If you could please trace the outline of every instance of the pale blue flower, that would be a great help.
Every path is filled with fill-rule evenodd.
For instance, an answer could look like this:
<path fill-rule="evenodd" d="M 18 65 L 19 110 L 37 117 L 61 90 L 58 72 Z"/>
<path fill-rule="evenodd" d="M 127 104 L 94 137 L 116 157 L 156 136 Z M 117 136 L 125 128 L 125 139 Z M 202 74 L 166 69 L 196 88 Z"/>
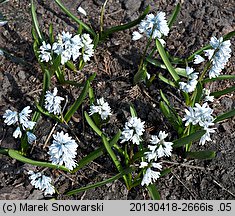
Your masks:
<path fill-rule="evenodd" d="M 77 153 L 76 151 L 78 146 L 76 142 L 68 135 L 68 133 L 63 134 L 65 133 L 62 131 L 59 133 L 58 131 L 56 135 L 53 135 L 54 140 L 51 146 L 49 146 L 49 150 L 48 154 L 50 155 L 50 161 L 52 161 L 52 164 L 61 165 L 63 165 L 70 170 L 77 166 L 76 165 L 75 156 L 76 158 Z"/>
<path fill-rule="evenodd" d="M 49 113 L 53 113 L 55 115 L 60 115 L 62 111 L 61 110 L 61 101 L 65 100 L 64 99 L 63 97 L 57 96 L 58 91 L 56 87 L 55 87 L 53 91 L 54 92 L 47 91 L 45 97 L 45 107 L 48 111 Z"/>
<path fill-rule="evenodd" d="M 44 175 L 43 176 L 41 172 L 34 173 L 33 171 L 29 171 L 28 174 L 30 175 L 29 178 L 31 181 L 30 183 L 37 189 L 44 191 L 44 195 L 50 194 L 51 195 L 55 193 L 55 189 L 51 182 L 52 182 L 52 179 L 49 177 Z"/>

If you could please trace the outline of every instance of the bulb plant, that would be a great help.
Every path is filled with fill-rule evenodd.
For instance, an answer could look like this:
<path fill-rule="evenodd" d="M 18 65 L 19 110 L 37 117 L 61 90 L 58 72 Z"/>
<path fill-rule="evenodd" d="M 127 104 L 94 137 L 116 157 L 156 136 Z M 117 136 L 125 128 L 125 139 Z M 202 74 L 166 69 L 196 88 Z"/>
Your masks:
<path fill-rule="evenodd" d="M 19 150 L 0 148 L 0 153 L 25 163 L 31 164 L 38 167 L 38 171 L 28 170 L 29 180 L 34 187 L 44 192 L 44 195 L 56 196 L 58 192 L 52 178 L 45 172 L 50 169 L 56 169 L 71 173 L 75 173 L 99 157 L 105 155 L 110 158 L 117 170 L 117 174 L 106 180 L 66 192 L 67 195 L 71 195 L 110 183 L 122 177 L 128 191 L 137 186 L 146 187 L 152 199 L 160 199 L 160 194 L 156 187 L 157 180 L 168 174 L 171 170 L 164 161 L 170 159 L 176 148 L 184 149 L 182 157 L 202 159 L 212 159 L 216 153 L 212 151 L 191 151 L 192 144 L 205 145 L 212 140 L 212 134 L 216 132 L 215 124 L 234 115 L 235 109 L 215 117 L 211 104 L 215 98 L 234 91 L 234 86 L 217 92 L 210 92 L 204 85 L 215 81 L 227 79 L 235 79 L 235 75 L 220 75 L 231 55 L 231 44 L 229 39 L 235 35 L 234 31 L 220 38 L 212 37 L 209 44 L 195 52 L 190 56 L 184 59 L 173 57 L 167 51 L 167 38 L 180 10 L 180 4 L 177 5 L 168 22 L 164 12 L 152 13 L 148 14 L 150 8 L 148 6 L 139 18 L 129 23 L 105 29 L 104 24 L 105 7 L 109 0 L 106 0 L 101 8 L 100 23 L 100 29 L 96 30 L 92 28 L 90 23 L 85 23 L 74 15 L 64 6 L 60 0 L 54 0 L 62 11 L 78 25 L 77 33 L 61 32 L 55 33 L 51 24 L 47 35 L 41 32 L 37 18 L 35 4 L 31 0 L 31 11 L 33 23 L 32 33 L 34 41 L 33 47 L 34 52 L 43 74 L 43 89 L 39 100 L 35 102 L 35 111 L 31 118 L 32 109 L 27 105 L 21 112 L 9 109 L 5 111 L 3 118 L 6 125 L 17 125 L 12 137 L 20 139 L 21 146 Z M 161 98 L 159 105 L 161 112 L 173 127 L 167 131 L 159 130 L 156 134 L 152 134 L 148 140 L 145 135 L 146 131 L 145 122 L 139 117 L 133 105 L 130 105 L 130 113 L 129 117 L 120 129 L 112 136 L 106 133 L 104 129 L 109 126 L 110 118 L 114 112 L 104 97 L 96 98 L 91 83 L 95 78 L 94 74 L 81 83 L 71 80 L 66 80 L 65 71 L 73 72 L 82 71 L 83 67 L 91 61 L 98 45 L 108 40 L 109 36 L 115 32 L 131 28 L 138 25 L 137 31 L 133 31 L 132 40 L 146 40 L 146 46 L 139 64 L 138 70 L 134 77 L 134 84 L 144 81 L 146 88 L 150 86 L 156 78 L 169 85 L 172 90 L 181 96 L 184 113 L 179 113 L 160 88 L 159 91 Z M 68 127 L 73 114 L 80 108 L 86 97 L 90 100 L 89 106 L 84 112 L 85 121 L 95 133 L 96 138 L 100 139 L 100 146 L 77 162 L 77 150 L 79 146 L 74 133 L 65 132 L 65 128 L 52 134 L 52 139 L 48 147 L 48 161 L 39 161 L 31 159 L 29 149 L 37 142 L 36 131 L 37 122 L 42 115 L 56 122 L 55 129 L 57 124 Z M 69 106 L 67 101 L 56 86 L 52 87 L 51 82 L 52 77 L 56 77 L 58 85 L 69 87 L 74 86 L 80 89 L 80 96 Z M 161 73 L 150 75 L 147 70 L 149 64 L 166 71 L 166 76 Z M 177 133 L 177 137 L 173 140 L 168 139 L 173 130 Z M 78 12 L 87 17 L 86 11 L 79 6 Z M 203 65 L 204 70 L 200 71 L 198 65 Z M 158 53 L 159 59 L 154 57 Z"/>

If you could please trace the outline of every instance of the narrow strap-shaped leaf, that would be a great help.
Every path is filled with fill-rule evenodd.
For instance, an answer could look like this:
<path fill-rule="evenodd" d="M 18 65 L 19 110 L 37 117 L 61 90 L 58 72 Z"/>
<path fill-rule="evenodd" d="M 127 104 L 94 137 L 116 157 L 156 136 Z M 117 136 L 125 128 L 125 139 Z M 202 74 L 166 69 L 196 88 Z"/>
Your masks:
<path fill-rule="evenodd" d="M 66 66 L 73 71 L 77 71 L 77 69 L 73 62 L 69 60 L 69 61 L 66 62 Z"/>
<path fill-rule="evenodd" d="M 216 154 L 214 151 L 200 151 L 196 152 L 186 152 L 186 157 L 196 159 L 211 159 L 215 158 Z"/>
<path fill-rule="evenodd" d="M 219 122 L 232 117 L 235 116 L 235 109 L 231 110 L 227 112 L 216 117 L 217 118 L 213 121 L 216 122 L 214 123 Z"/>
<path fill-rule="evenodd" d="M 85 157 L 80 160 L 77 165 L 71 172 L 74 173 L 76 172 L 88 164 L 102 155 L 106 152 L 106 150 L 104 146 L 101 147 L 93 151 Z M 116 144 L 120 137 L 121 133 L 120 129 L 115 136 L 109 141 L 110 146 L 112 146 Z"/>
<path fill-rule="evenodd" d="M 223 38 L 224 42 L 226 40 L 228 40 L 232 37 L 235 36 L 235 30 L 233 31 L 232 31 L 226 34 Z"/>
<path fill-rule="evenodd" d="M 135 75 L 134 76 L 134 84 L 136 84 L 146 79 L 147 75 L 147 71 L 146 64 L 143 64 L 141 69 L 140 67 L 139 69 Z"/>
<path fill-rule="evenodd" d="M 100 187 L 107 184 L 112 182 L 118 179 L 127 174 L 132 172 L 135 169 L 131 168 L 128 168 L 124 170 L 118 174 L 110 178 L 100 182 L 80 188 L 72 190 L 66 193 L 66 195 L 73 195 L 77 193 L 86 191 L 90 189 L 97 188 L 95 187 Z"/>
<path fill-rule="evenodd" d="M 168 25 L 170 29 L 173 25 L 173 24 L 175 21 L 180 11 L 180 3 L 178 3 L 175 8 L 174 11 L 173 11 L 171 16 L 169 20 L 168 21 Z"/>
<path fill-rule="evenodd" d="M 165 66 L 166 65 L 156 59 L 154 59 L 148 56 L 147 58 L 146 56 L 146 61 L 151 64 L 155 66 L 163 69 L 167 69 L 167 67 Z M 175 68 L 176 73 L 179 75 L 187 78 L 189 76 L 187 76 L 185 68 L 181 68 L 177 67 L 178 68 Z"/>
<path fill-rule="evenodd" d="M 173 67 L 170 62 L 162 45 L 158 39 L 156 39 L 156 46 L 161 57 L 169 72 L 174 80 L 177 82 L 180 78 Z"/>
<path fill-rule="evenodd" d="M 151 184 L 147 186 L 148 191 L 150 195 L 153 200 L 160 200 L 161 199 L 160 194 L 155 185 L 153 184 Z"/>
<path fill-rule="evenodd" d="M 220 97 L 221 96 L 232 92 L 235 91 L 235 85 L 233 86 L 220 91 L 213 92 L 209 95 L 216 97 Z"/>
<path fill-rule="evenodd" d="M 39 24 L 37 18 L 36 11 L 34 3 L 34 0 L 31 0 L 31 13 L 34 27 L 41 42 L 42 40 L 43 42 L 43 37 L 41 32 L 40 29 Z"/>
<path fill-rule="evenodd" d="M 82 103 L 86 96 L 88 92 L 90 84 L 91 83 L 87 80 L 83 89 L 80 95 L 76 101 L 74 103 L 69 109 L 65 115 L 64 118 L 65 121 L 67 122 L 71 119 L 72 115 L 76 112 Z"/>
<path fill-rule="evenodd" d="M 207 131 L 203 130 L 198 130 L 200 131 L 197 131 L 194 133 L 187 136 L 181 138 L 177 140 L 173 141 L 173 147 L 176 148 L 181 147 L 190 143 L 191 142 L 196 141 L 202 137 L 205 133 Z"/>
<path fill-rule="evenodd" d="M 97 126 L 85 110 L 84 115 L 86 120 L 90 126 L 94 131 L 95 133 L 101 137 L 102 133 L 102 132 Z"/>
<path fill-rule="evenodd" d="M 10 157 L 14 158 L 15 159 L 24 163 L 30 164 L 33 165 L 42 167 L 46 167 L 56 169 L 58 169 L 66 171 L 70 172 L 69 171 L 66 167 L 58 165 L 55 165 L 51 163 L 45 162 L 37 161 L 27 158 L 22 155 L 17 151 L 15 150 L 9 149 L 8 153 Z"/>
<path fill-rule="evenodd" d="M 222 75 L 215 78 L 213 78 L 209 79 L 211 78 L 207 78 L 203 80 L 202 79 L 202 83 L 214 82 L 215 81 L 226 80 L 235 79 L 235 75 Z"/>
<path fill-rule="evenodd" d="M 196 86 L 196 90 L 195 88 L 196 94 L 193 100 L 192 106 L 194 106 L 195 103 L 199 103 L 201 99 L 203 92 L 203 88 L 201 82 L 199 81 Z"/>
<path fill-rule="evenodd" d="M 130 112 L 132 117 L 137 117 L 137 113 L 135 109 L 133 104 L 131 104 L 130 107 Z"/>
<path fill-rule="evenodd" d="M 158 76 L 160 80 L 168 84 L 169 85 L 170 85 L 175 88 L 176 88 L 176 84 L 172 81 L 166 78 L 165 78 L 160 72 Z"/>
<path fill-rule="evenodd" d="M 8 155 L 9 149 L 0 147 L 0 154 L 7 155 Z"/>
<path fill-rule="evenodd" d="M 65 12 L 68 16 L 69 17 L 73 20 L 78 24 L 83 26 L 84 29 L 94 37 L 96 37 L 96 33 L 87 25 L 80 20 L 73 14 L 62 4 L 60 0 L 55 0 L 55 1 L 57 4 L 61 9 L 61 10 Z"/>
<path fill-rule="evenodd" d="M 145 18 L 148 13 L 150 9 L 150 6 L 148 6 L 144 11 L 142 15 L 138 18 L 137 19 L 126 24 L 125 24 L 118 26 L 112 27 L 102 32 L 102 34 L 100 36 L 100 41 L 102 41 L 110 35 L 114 33 L 114 32 L 121 31 L 128 29 L 137 25 Z"/>
<path fill-rule="evenodd" d="M 54 42 L 53 28 L 53 24 L 51 23 L 49 27 L 49 33 L 50 43 L 53 44 Z"/>

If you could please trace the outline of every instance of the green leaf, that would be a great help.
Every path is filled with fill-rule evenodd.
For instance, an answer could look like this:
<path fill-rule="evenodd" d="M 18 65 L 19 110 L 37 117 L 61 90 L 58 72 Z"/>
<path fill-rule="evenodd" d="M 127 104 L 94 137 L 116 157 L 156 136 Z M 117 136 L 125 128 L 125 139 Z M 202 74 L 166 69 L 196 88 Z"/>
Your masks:
<path fill-rule="evenodd" d="M 49 29 L 49 33 L 50 43 L 53 44 L 54 42 L 53 28 L 53 24 L 50 24 Z"/>
<path fill-rule="evenodd" d="M 213 78 L 209 79 L 211 78 L 207 78 L 203 80 L 202 79 L 202 83 L 206 83 L 216 81 L 222 80 L 226 80 L 235 79 L 235 75 L 222 75 L 215 78 Z"/>
<path fill-rule="evenodd" d="M 0 147 L 0 154 L 7 155 L 8 155 L 9 149 Z"/>
<path fill-rule="evenodd" d="M 211 159 L 215 158 L 216 154 L 214 151 L 199 151 L 197 152 L 186 152 L 186 156 L 187 158 L 200 159 Z"/>
<path fill-rule="evenodd" d="M 85 157 L 80 160 L 77 165 L 72 171 L 72 173 L 75 173 L 76 172 L 88 164 L 104 154 L 106 151 L 104 146 L 101 147 L 93 151 Z M 116 144 L 119 139 L 121 135 L 121 131 L 119 130 L 115 136 L 109 141 L 109 143 L 111 147 Z"/>
<path fill-rule="evenodd" d="M 181 131 L 181 124 L 182 124 L 179 120 L 179 119 L 171 109 L 172 108 L 168 106 L 164 101 L 160 101 L 160 104 L 159 105 L 161 110 L 163 114 L 168 120 L 176 131 Z"/>
<path fill-rule="evenodd" d="M 180 11 L 180 3 L 178 3 L 175 8 L 169 20 L 168 21 L 168 25 L 170 29 L 173 25 L 173 24 L 175 21 Z"/>
<path fill-rule="evenodd" d="M 203 88 L 201 82 L 199 81 L 196 86 L 195 92 L 196 90 L 196 96 L 194 98 L 193 105 L 193 107 L 195 103 L 199 103 L 203 94 Z"/>
<path fill-rule="evenodd" d="M 217 118 L 213 121 L 216 122 L 214 123 L 219 122 L 232 117 L 235 116 L 235 109 L 231 110 L 227 112 L 216 117 Z"/>
<path fill-rule="evenodd" d="M 56 76 L 58 81 L 60 84 L 64 84 L 65 82 L 64 71 L 62 71 L 60 67 L 57 67 L 57 69 L 55 71 Z M 51 72 L 53 72 L 52 70 Z"/>
<path fill-rule="evenodd" d="M 235 36 L 235 30 L 230 32 L 229 33 L 224 36 L 223 37 L 224 42 L 225 40 L 229 40 L 231 37 Z"/>
<path fill-rule="evenodd" d="M 114 32 L 121 31 L 125 31 L 123 30 L 129 29 L 137 25 L 145 18 L 148 13 L 150 9 L 149 5 L 144 11 L 142 15 L 140 17 L 133 21 L 126 24 L 121 25 L 113 27 L 110 28 L 102 32 L 102 34 L 100 36 L 100 41 L 102 41 L 110 35 L 114 33 Z"/>
<path fill-rule="evenodd" d="M 173 141 L 173 147 L 176 148 L 181 147 L 190 143 L 191 142 L 199 140 L 205 133 L 207 131 L 203 130 L 198 130 L 200 131 L 197 131 L 194 133 L 187 136 L 181 138 L 177 140 Z"/>
<path fill-rule="evenodd" d="M 27 158 L 22 155 L 17 151 L 15 150 L 9 149 L 8 153 L 10 157 L 11 157 L 21 162 L 29 164 L 36 166 L 45 167 L 67 171 L 69 172 L 69 171 L 66 167 L 58 165 L 55 165 L 51 163 L 45 162 L 37 161 Z"/>
<path fill-rule="evenodd" d="M 72 190 L 66 193 L 66 195 L 73 195 L 77 193 L 86 191 L 90 189 L 97 188 L 95 187 L 100 187 L 107 184 L 112 182 L 120 178 L 126 174 L 131 173 L 133 170 L 133 168 L 128 168 L 124 170 L 118 174 L 110 178 L 100 182 L 80 188 Z"/>
<path fill-rule="evenodd" d="M 156 39 L 156 46 L 161 57 L 164 63 L 167 68 L 173 79 L 177 82 L 180 78 L 171 64 L 164 49 L 162 45 L 159 41 L 160 40 Z"/>
<path fill-rule="evenodd" d="M 90 105 L 94 103 L 95 101 L 95 97 L 94 92 L 92 87 L 90 85 L 89 92 Z"/>
<path fill-rule="evenodd" d="M 161 89 L 160 90 L 160 94 L 164 102 L 169 106 L 170 106 L 170 102 L 169 101 L 166 97 Z"/>
<path fill-rule="evenodd" d="M 140 68 L 134 76 L 134 84 L 138 83 L 146 79 L 147 75 L 147 71 L 146 64 L 144 64 L 143 63 L 142 68 Z"/>
<path fill-rule="evenodd" d="M 51 80 L 50 72 L 46 69 L 45 70 L 43 76 L 43 94 L 45 94 L 47 90 L 48 90 L 50 86 Z"/>
<path fill-rule="evenodd" d="M 94 131 L 95 133 L 101 137 L 102 133 L 102 132 L 97 126 L 85 110 L 84 115 L 86 120 L 90 126 Z"/>
<path fill-rule="evenodd" d="M 137 113 L 132 103 L 130 106 L 130 112 L 132 117 L 137 117 Z"/>
<path fill-rule="evenodd" d="M 229 94 L 230 93 L 234 91 L 235 91 L 235 85 L 233 86 L 220 91 L 213 92 L 209 95 L 216 97 L 217 98 L 223 95 Z"/>
<path fill-rule="evenodd" d="M 161 177 L 165 176 L 169 173 L 171 172 L 171 168 L 167 168 L 162 171 L 161 172 Z"/>
<path fill-rule="evenodd" d="M 69 61 L 66 62 L 66 66 L 73 71 L 77 71 L 76 67 L 73 62 L 69 60 Z"/>
<path fill-rule="evenodd" d="M 160 80 L 168 84 L 169 85 L 170 85 L 175 88 L 176 88 L 176 84 L 172 81 L 166 78 L 165 78 L 160 72 L 158 76 Z"/>
<path fill-rule="evenodd" d="M 73 115 L 78 109 L 81 105 L 87 94 L 90 86 L 90 82 L 87 80 L 83 89 L 79 97 L 78 98 L 74 103 L 69 109 L 66 114 L 65 113 L 64 119 L 66 122 L 70 122 L 69 121 Z"/>
<path fill-rule="evenodd" d="M 83 28 L 95 38 L 96 37 L 96 33 L 87 25 L 80 20 L 74 15 L 62 4 L 60 0 L 55 0 L 55 1 L 59 7 L 60 7 L 62 11 L 64 11 L 67 15 L 69 17 L 77 23 L 77 24 L 82 25 Z"/>
<path fill-rule="evenodd" d="M 159 193 L 155 185 L 153 184 L 151 184 L 147 186 L 148 191 L 150 195 L 153 200 L 160 200 L 161 198 Z"/>
<path fill-rule="evenodd" d="M 33 25 L 35 29 L 40 40 L 41 41 L 43 41 L 43 37 L 41 32 L 40 29 L 39 24 L 37 18 L 36 11 L 35 7 L 34 2 L 35 1 L 31 0 L 31 12 L 33 23 Z"/>

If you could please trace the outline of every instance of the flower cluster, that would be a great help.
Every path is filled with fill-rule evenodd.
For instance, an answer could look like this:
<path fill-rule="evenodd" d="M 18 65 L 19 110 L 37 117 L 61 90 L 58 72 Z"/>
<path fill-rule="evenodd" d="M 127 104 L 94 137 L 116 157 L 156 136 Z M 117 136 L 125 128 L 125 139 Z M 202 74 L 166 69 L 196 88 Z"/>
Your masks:
<path fill-rule="evenodd" d="M 45 99 L 45 108 L 49 111 L 47 112 L 52 113 L 56 115 L 57 115 L 61 114 L 61 101 L 65 100 L 64 99 L 63 97 L 57 96 L 58 91 L 56 87 L 55 87 L 53 91 L 53 93 L 49 91 L 46 92 Z"/>
<path fill-rule="evenodd" d="M 171 156 L 172 148 L 173 143 L 171 142 L 166 142 L 165 139 L 168 135 L 165 131 L 160 131 L 158 137 L 157 135 L 153 135 L 152 134 L 150 142 L 152 144 L 147 146 L 150 151 L 146 153 L 146 157 L 149 162 L 152 160 L 156 160 L 155 161 L 159 158 L 166 156 Z"/>
<path fill-rule="evenodd" d="M 52 164 L 61 165 L 66 165 L 64 166 L 70 170 L 72 170 L 76 165 L 76 163 L 74 159 L 75 158 L 77 153 L 76 150 L 78 146 L 76 142 L 68 135 L 68 133 L 63 134 L 65 133 L 62 131 L 59 133 L 58 131 L 56 135 L 53 135 L 54 141 L 53 139 L 53 143 L 50 147 L 49 145 L 49 150 L 48 154 L 50 155 L 50 161 L 52 161 Z"/>
<path fill-rule="evenodd" d="M 4 123 L 6 123 L 8 125 L 12 125 L 16 124 L 18 125 L 16 129 L 13 134 L 13 137 L 18 138 L 18 137 L 21 138 L 22 134 L 22 130 L 32 130 L 36 123 L 37 122 L 30 121 L 29 119 L 29 115 L 32 111 L 29 106 L 27 106 L 19 113 L 15 111 L 9 110 L 11 109 L 6 110 L 3 116 L 4 120 L 5 118 Z M 30 144 L 34 142 L 36 140 L 36 136 L 32 133 L 27 131 L 28 141 Z"/>
<path fill-rule="evenodd" d="M 204 87 L 203 92 L 203 96 L 204 98 L 202 99 L 206 102 L 213 102 L 214 100 L 214 96 L 211 96 L 210 94 L 210 90 L 209 89 L 205 89 Z"/>
<path fill-rule="evenodd" d="M 189 67 L 186 67 L 186 73 L 188 78 L 188 82 L 187 83 L 185 82 L 179 82 L 179 86 L 182 91 L 189 93 L 194 91 L 196 87 L 198 80 L 197 82 L 198 77 L 198 73 L 194 72 L 194 69 Z"/>
<path fill-rule="evenodd" d="M 90 57 L 92 57 L 94 53 L 94 44 L 93 44 L 89 34 L 85 34 L 72 36 L 73 35 L 68 32 L 64 32 L 63 30 L 62 34 L 58 34 L 57 41 L 52 44 L 52 46 L 44 41 L 43 42 L 41 47 L 40 45 L 39 57 L 42 63 L 43 62 L 49 62 L 52 58 L 53 53 L 56 53 L 57 55 L 61 55 L 61 62 L 62 66 L 64 64 L 71 59 L 74 61 L 79 57 L 82 56 L 84 62 L 90 61 Z"/>
<path fill-rule="evenodd" d="M 171 142 L 166 142 L 165 139 L 168 135 L 165 131 L 160 131 L 158 135 L 152 135 L 150 141 L 151 145 L 148 145 L 149 152 L 146 152 L 145 157 L 148 162 L 141 162 L 140 167 L 140 168 L 144 168 L 148 167 L 144 174 L 141 184 L 142 186 L 146 184 L 147 186 L 151 184 L 157 180 L 160 176 L 160 172 L 158 172 L 162 169 L 162 167 L 161 163 L 156 163 L 156 161 L 160 158 L 165 156 L 167 157 L 171 156 L 173 148 L 172 147 L 173 143 Z M 154 169 L 158 169 L 159 171 L 155 171 Z"/>
<path fill-rule="evenodd" d="M 210 41 L 210 46 L 211 44 L 212 49 L 205 50 L 205 56 L 207 56 L 209 60 L 211 60 L 212 65 L 209 71 L 209 78 L 214 78 L 219 76 L 221 72 L 224 68 L 226 64 L 231 56 L 231 50 L 230 46 L 231 46 L 230 40 L 229 40 L 224 41 L 222 36 L 218 40 L 216 37 L 212 37 Z M 203 62 L 204 59 L 200 56 L 196 55 L 198 56 L 195 56 L 194 63 L 199 63 Z"/>
<path fill-rule="evenodd" d="M 97 99 L 97 105 L 91 105 L 89 114 L 92 115 L 95 113 L 98 113 L 101 117 L 102 120 L 106 120 L 110 115 L 111 117 L 111 109 L 108 103 L 104 101 L 104 98 L 103 97 L 99 99 Z"/>
<path fill-rule="evenodd" d="M 123 131 L 122 132 L 122 136 L 119 138 L 122 140 L 121 143 L 129 141 L 132 141 L 133 144 L 135 144 L 139 145 L 140 141 L 142 141 L 141 136 L 143 135 L 144 129 L 144 122 L 141 122 L 141 119 L 140 119 L 136 117 L 131 117 L 128 122 L 125 123 L 125 126 Z"/>
<path fill-rule="evenodd" d="M 52 181 L 50 177 L 46 176 L 41 174 L 41 172 L 34 173 L 33 171 L 29 171 L 28 174 L 30 175 L 29 178 L 31 180 L 31 184 L 36 188 L 40 190 L 44 191 L 44 195 L 50 194 L 51 195 L 55 193 L 55 189 L 53 185 L 51 184 L 51 180 Z"/>
<path fill-rule="evenodd" d="M 159 40 L 162 36 L 163 35 L 167 36 L 169 32 L 169 27 L 168 27 L 166 19 L 165 14 L 164 12 L 159 12 L 155 17 L 154 14 L 151 14 L 147 15 L 145 20 L 141 21 L 138 28 L 139 32 L 138 31 L 134 31 L 132 36 L 132 40 L 137 40 L 144 36 L 142 34 L 148 35 L 146 36 L 148 37 L 152 37 L 153 39 L 158 38 Z"/>
<path fill-rule="evenodd" d="M 196 103 L 194 108 L 190 107 L 189 106 L 189 110 L 185 109 L 186 114 L 182 120 L 185 121 L 185 126 L 187 126 L 191 123 L 194 125 L 199 124 L 206 132 L 201 138 L 199 144 L 204 145 L 206 141 L 211 141 L 210 134 L 215 132 L 215 128 L 211 128 L 209 127 L 214 125 L 213 120 L 214 122 L 214 119 L 212 115 L 213 111 L 208 105 L 209 104 L 205 103 L 201 106 L 200 104 Z"/>

